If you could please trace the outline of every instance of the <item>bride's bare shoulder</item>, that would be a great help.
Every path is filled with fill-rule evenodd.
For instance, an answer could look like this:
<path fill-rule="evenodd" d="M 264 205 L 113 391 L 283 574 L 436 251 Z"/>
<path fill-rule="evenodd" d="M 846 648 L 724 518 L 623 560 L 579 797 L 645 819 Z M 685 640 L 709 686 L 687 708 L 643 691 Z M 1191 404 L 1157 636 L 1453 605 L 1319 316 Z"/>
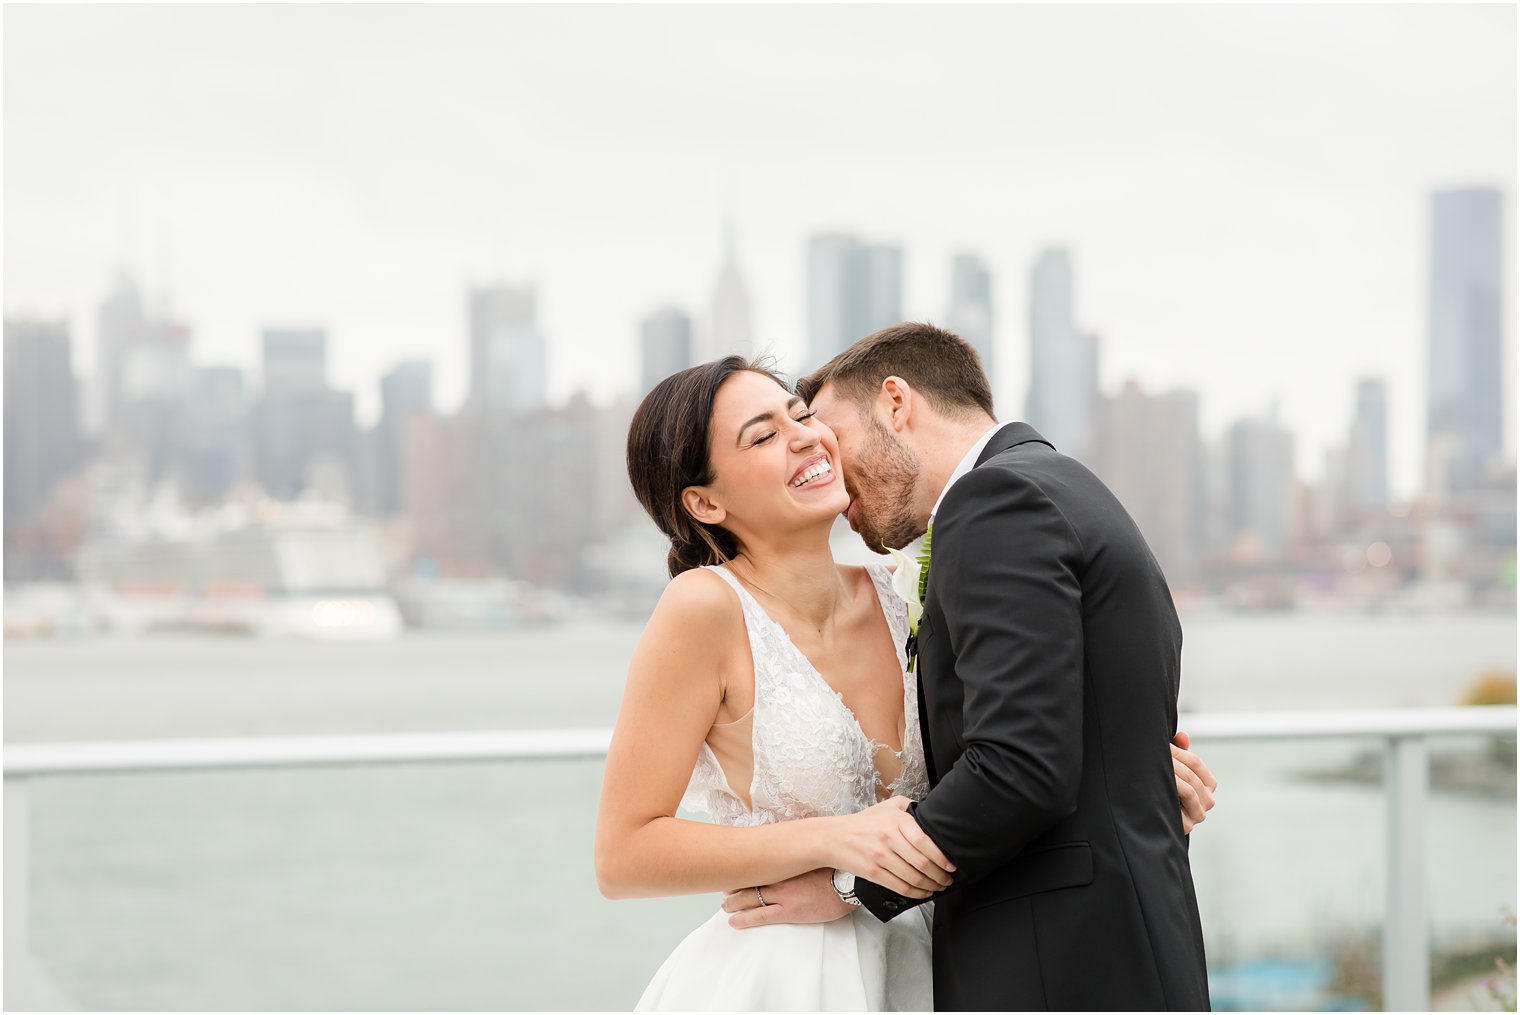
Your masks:
<path fill-rule="evenodd" d="M 698 568 L 679 574 L 669 582 L 653 610 L 638 640 L 630 673 L 631 682 L 636 674 L 651 673 L 662 675 L 658 679 L 688 686 L 705 684 L 734 665 L 747 644 L 743 614 L 736 592 L 719 576 Z M 713 687 L 723 684 L 720 675 Z"/>
<path fill-rule="evenodd" d="M 742 610 L 737 594 L 731 586 L 711 570 L 704 568 L 693 568 L 677 575 L 669 582 L 661 596 L 651 620 L 658 619 L 682 624 L 713 625 L 719 629 L 742 623 Z"/>

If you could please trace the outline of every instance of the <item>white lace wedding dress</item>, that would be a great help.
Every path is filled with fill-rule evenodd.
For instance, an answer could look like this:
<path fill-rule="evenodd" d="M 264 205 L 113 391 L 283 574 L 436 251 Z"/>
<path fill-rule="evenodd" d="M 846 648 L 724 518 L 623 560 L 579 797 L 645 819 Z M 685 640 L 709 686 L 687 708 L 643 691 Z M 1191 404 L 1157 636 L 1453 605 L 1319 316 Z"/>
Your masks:
<path fill-rule="evenodd" d="M 755 709 L 750 717 L 753 772 L 746 803 L 731 787 L 716 752 L 704 741 L 682 806 L 706 812 L 718 823 L 741 826 L 860 811 L 893 794 L 922 799 L 928 789 L 918 722 L 918 704 L 913 675 L 907 673 L 904 646 L 908 632 L 905 606 L 890 587 L 890 573 L 884 565 L 867 565 L 897 650 L 903 686 L 904 728 L 900 755 L 868 739 L 850 709 L 736 578 L 721 566 L 710 567 L 736 589 L 741 602 L 755 669 Z M 928 903 L 885 924 L 860 908 L 833 923 L 767 926 L 735 931 L 721 909 L 684 939 L 659 969 L 639 1000 L 638 1010 L 892 1011 L 933 1009 Z M 874 761 L 880 753 L 900 764 L 902 773 L 886 785 Z"/>

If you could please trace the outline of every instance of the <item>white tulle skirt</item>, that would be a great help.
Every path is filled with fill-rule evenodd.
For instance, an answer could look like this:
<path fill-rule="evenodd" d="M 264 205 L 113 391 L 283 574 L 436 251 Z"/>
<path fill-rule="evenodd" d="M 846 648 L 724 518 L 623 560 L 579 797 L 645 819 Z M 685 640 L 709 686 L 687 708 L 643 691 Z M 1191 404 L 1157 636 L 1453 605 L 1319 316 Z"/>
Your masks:
<path fill-rule="evenodd" d="M 720 910 L 686 937 L 661 966 L 639 1000 L 636 1010 L 782 1011 L 932 1011 L 931 902 L 883 924 L 864 910 L 825 924 L 777 924 L 736 931 L 728 925 L 728 914 Z"/>

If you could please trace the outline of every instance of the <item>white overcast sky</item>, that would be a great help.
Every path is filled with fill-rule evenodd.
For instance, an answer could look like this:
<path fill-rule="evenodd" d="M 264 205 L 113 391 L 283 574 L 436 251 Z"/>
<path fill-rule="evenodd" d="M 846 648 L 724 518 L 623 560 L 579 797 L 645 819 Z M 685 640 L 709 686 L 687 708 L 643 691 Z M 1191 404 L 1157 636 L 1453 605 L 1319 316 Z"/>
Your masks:
<path fill-rule="evenodd" d="M 1348 425 L 1356 377 L 1379 374 L 1390 382 L 1396 488 L 1415 488 L 1422 454 L 1429 191 L 1454 185 L 1500 186 L 1512 221 L 1516 150 L 1516 26 L 1513 6 L 833 6 L 101 7 L 8 5 L 4 13 L 5 312 L 69 317 L 81 372 L 92 367 L 96 307 L 117 264 L 128 264 L 193 330 L 196 361 L 256 367 L 260 327 L 309 321 L 328 327 L 333 383 L 355 390 L 365 419 L 377 410 L 377 377 L 402 357 L 432 358 L 445 409 L 464 392 L 466 282 L 504 278 L 538 283 L 555 397 L 583 387 L 601 401 L 635 385 L 638 319 L 662 303 L 705 309 L 718 268 L 724 217 L 733 215 L 760 336 L 793 372 L 806 367 L 805 246 L 809 233 L 842 228 L 905 246 L 905 315 L 943 320 L 952 252 L 978 250 L 995 270 L 1002 412 L 1013 417 L 1024 403 L 1028 267 L 1045 244 L 1067 244 L 1076 264 L 1078 322 L 1100 334 L 1105 388 L 1134 377 L 1150 388 L 1199 388 L 1207 435 L 1275 401 L 1300 435 L 1299 469 L 1312 477 Z M 1513 295 L 1505 325 L 1513 349 Z"/>

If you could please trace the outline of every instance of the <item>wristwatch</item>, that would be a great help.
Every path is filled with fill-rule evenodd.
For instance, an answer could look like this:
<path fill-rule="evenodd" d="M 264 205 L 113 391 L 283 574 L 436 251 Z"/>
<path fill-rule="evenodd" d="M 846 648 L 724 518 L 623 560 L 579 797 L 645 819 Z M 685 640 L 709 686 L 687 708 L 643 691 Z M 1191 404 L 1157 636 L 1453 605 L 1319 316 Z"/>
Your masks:
<path fill-rule="evenodd" d="M 855 891 L 856 876 L 852 873 L 836 869 L 831 876 L 831 883 L 836 893 L 843 902 L 855 907 L 859 907 L 863 904 L 857 897 Z"/>

